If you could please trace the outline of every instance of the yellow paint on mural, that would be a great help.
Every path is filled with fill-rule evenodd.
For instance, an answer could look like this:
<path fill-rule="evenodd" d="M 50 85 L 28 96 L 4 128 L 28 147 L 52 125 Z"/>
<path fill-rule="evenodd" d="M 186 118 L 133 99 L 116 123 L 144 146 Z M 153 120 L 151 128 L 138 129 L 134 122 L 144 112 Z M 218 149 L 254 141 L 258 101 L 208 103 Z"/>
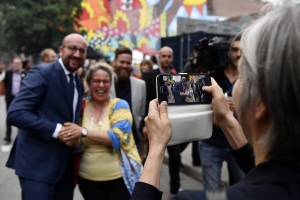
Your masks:
<path fill-rule="evenodd" d="M 130 23 L 128 18 L 126 14 L 123 12 L 119 10 L 116 10 L 113 21 L 113 23 L 112 23 L 114 27 L 117 27 L 118 20 L 120 19 L 124 22 L 126 23 L 126 28 L 129 29 L 130 29 Z"/>
<path fill-rule="evenodd" d="M 104 5 L 104 1 L 102 0 L 98 0 L 100 8 L 105 12 L 107 12 L 107 10 L 105 6 Z"/>
<path fill-rule="evenodd" d="M 103 49 L 103 46 L 100 45 L 102 44 L 97 44 L 95 47 L 95 49 L 101 49 L 101 46 Z"/>
<path fill-rule="evenodd" d="M 167 12 L 162 12 L 160 15 L 160 36 L 162 37 L 166 37 L 167 24 L 166 13 Z"/>
<path fill-rule="evenodd" d="M 147 8 L 147 23 L 146 27 L 150 27 L 151 23 L 152 25 L 153 18 L 153 14 L 154 6 L 151 6 Z"/>
<path fill-rule="evenodd" d="M 89 15 L 90 20 L 91 19 L 94 18 L 94 11 L 90 4 L 90 3 L 85 0 L 83 0 L 81 3 L 82 8 L 85 8 L 87 11 Z"/>
<path fill-rule="evenodd" d="M 140 25 L 139 30 L 143 30 L 143 29 L 147 28 L 147 17 L 148 13 L 147 4 L 146 0 L 139 0 L 139 1 L 141 4 L 142 8 L 140 9 L 139 10 L 140 16 L 139 23 Z"/>
<path fill-rule="evenodd" d="M 184 0 L 183 3 L 183 5 L 194 6 L 196 6 L 204 4 L 208 1 L 206 0 Z"/>
<path fill-rule="evenodd" d="M 146 37 L 142 36 L 141 38 L 137 43 L 137 47 L 140 48 L 145 44 L 148 46 L 150 43 L 150 42 Z"/>
<path fill-rule="evenodd" d="M 135 45 L 130 41 L 122 40 L 121 39 L 118 43 L 121 45 L 131 49 L 134 48 Z"/>
<path fill-rule="evenodd" d="M 147 28 L 147 24 L 148 12 L 147 13 L 148 9 L 146 8 L 146 7 L 139 10 L 140 16 L 139 22 L 140 26 L 139 25 L 139 30 L 143 30 L 143 29 Z"/>
<path fill-rule="evenodd" d="M 93 30 L 89 30 L 87 33 L 87 42 L 91 42 L 90 41 L 94 36 L 95 34 Z"/>
<path fill-rule="evenodd" d="M 101 25 L 102 22 L 105 22 L 108 26 L 110 22 L 109 19 L 105 18 L 107 17 L 101 16 L 99 18 L 98 16 L 97 23 L 99 28 L 103 27 Z"/>

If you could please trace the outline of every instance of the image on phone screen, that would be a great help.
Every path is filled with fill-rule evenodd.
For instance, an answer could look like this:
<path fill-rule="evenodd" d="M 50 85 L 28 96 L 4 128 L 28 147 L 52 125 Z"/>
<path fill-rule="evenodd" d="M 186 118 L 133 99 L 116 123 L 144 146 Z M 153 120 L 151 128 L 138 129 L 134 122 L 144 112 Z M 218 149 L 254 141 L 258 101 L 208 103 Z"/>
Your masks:
<path fill-rule="evenodd" d="M 203 90 L 203 86 L 210 86 L 211 84 L 210 76 L 207 74 L 178 74 L 174 75 L 158 75 L 156 78 L 157 96 L 159 103 L 166 101 L 170 105 L 196 104 L 211 104 L 211 95 L 207 93 Z"/>

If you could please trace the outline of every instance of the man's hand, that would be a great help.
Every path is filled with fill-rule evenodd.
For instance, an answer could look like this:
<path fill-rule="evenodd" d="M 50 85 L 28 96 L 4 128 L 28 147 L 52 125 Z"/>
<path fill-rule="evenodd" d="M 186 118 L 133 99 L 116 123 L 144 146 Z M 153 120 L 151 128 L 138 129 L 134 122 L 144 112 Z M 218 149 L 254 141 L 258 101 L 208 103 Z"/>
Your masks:
<path fill-rule="evenodd" d="M 58 139 L 61 141 L 70 141 L 78 139 L 82 137 L 82 129 L 84 129 L 76 124 L 71 123 L 67 122 L 69 123 L 64 123 L 63 127 L 62 128 L 59 132 L 58 135 Z"/>
<path fill-rule="evenodd" d="M 172 130 L 170 121 L 168 117 L 167 108 L 167 104 L 164 100 L 160 105 L 158 109 L 157 104 L 157 100 L 155 99 L 150 102 L 148 115 L 145 119 L 147 130 L 149 142 L 149 147 L 150 151 L 153 150 L 165 150 L 166 147 L 170 139 L 172 134 Z"/>

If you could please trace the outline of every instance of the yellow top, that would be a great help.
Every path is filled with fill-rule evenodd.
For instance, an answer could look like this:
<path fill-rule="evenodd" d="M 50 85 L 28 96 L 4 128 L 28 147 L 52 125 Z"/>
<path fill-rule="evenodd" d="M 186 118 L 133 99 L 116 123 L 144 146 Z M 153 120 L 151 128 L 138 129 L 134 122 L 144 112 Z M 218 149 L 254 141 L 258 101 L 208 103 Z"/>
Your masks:
<path fill-rule="evenodd" d="M 122 174 L 120 170 L 120 165 L 118 159 L 117 153 L 113 149 L 112 147 L 105 146 L 93 141 L 86 138 L 82 139 L 84 149 L 82 153 L 79 170 L 79 176 L 89 180 L 96 181 L 104 181 L 113 180 L 122 177 Z M 103 119 L 103 122 L 100 130 L 104 131 L 110 129 L 110 122 L 107 114 Z M 91 126 L 91 121 L 87 117 L 83 116 L 82 127 L 86 127 L 89 129 Z M 99 130 L 99 124 L 95 122 L 92 126 L 92 130 Z"/>

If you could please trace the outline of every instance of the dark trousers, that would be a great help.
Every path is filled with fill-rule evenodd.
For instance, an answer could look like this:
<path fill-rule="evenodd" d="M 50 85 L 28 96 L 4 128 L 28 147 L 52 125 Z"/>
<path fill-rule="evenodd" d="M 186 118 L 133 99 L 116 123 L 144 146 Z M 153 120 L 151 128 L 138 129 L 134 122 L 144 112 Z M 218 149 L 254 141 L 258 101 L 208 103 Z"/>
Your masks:
<path fill-rule="evenodd" d="M 9 140 L 11 140 L 12 126 L 6 122 L 6 134 L 5 138 Z M 10 95 L 12 96 L 6 97 L 6 109 L 8 112 L 9 107 L 15 96 L 14 96 Z"/>
<path fill-rule="evenodd" d="M 192 156 L 193 164 L 196 165 L 201 165 L 200 154 L 199 155 L 198 141 L 193 141 L 192 144 Z M 181 146 L 181 152 L 184 151 L 189 143 L 189 142 L 185 143 L 182 143 Z"/>
<path fill-rule="evenodd" d="M 63 175 L 60 181 L 56 184 L 51 184 L 40 182 L 35 181 L 20 177 L 19 178 L 20 183 L 22 191 L 22 200 L 32 200 L 36 199 L 41 200 L 72 200 L 73 198 L 74 184 L 74 168 L 71 156 L 70 156 L 69 160 Z"/>
<path fill-rule="evenodd" d="M 168 146 L 167 149 L 169 156 L 169 166 L 170 184 L 170 193 L 174 194 L 178 194 L 177 193 L 180 187 L 180 170 L 181 158 L 180 153 L 181 145 L 179 144 L 177 145 Z"/>
<path fill-rule="evenodd" d="M 130 199 L 130 195 L 122 177 L 114 180 L 106 181 L 93 181 L 85 179 L 79 176 L 78 182 L 80 191 L 85 200 L 128 200 Z"/>

